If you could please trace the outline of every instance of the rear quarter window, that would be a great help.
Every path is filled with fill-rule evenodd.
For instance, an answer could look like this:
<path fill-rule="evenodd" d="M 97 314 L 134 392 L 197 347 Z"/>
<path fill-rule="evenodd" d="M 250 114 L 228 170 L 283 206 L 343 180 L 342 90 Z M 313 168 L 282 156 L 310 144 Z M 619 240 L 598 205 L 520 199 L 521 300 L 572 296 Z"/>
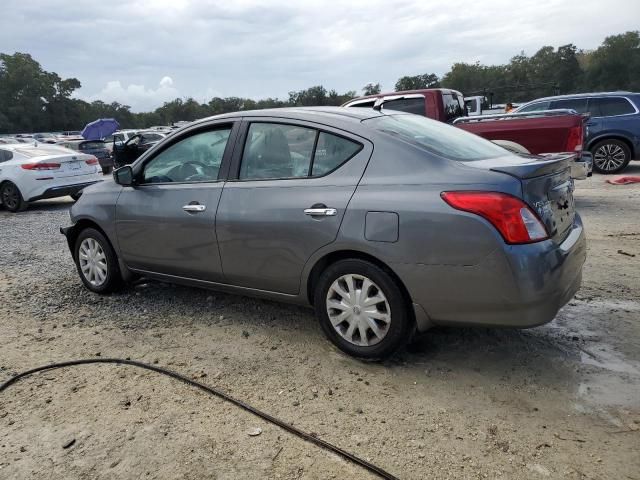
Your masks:
<path fill-rule="evenodd" d="M 630 102 L 628 99 L 621 97 L 604 97 L 590 100 L 590 111 L 593 116 L 613 116 L 631 114 L 636 113 L 636 109 Z"/>
<path fill-rule="evenodd" d="M 13 157 L 13 152 L 12 152 L 8 150 L 0 149 L 0 163 L 8 161 L 12 159 Z"/>

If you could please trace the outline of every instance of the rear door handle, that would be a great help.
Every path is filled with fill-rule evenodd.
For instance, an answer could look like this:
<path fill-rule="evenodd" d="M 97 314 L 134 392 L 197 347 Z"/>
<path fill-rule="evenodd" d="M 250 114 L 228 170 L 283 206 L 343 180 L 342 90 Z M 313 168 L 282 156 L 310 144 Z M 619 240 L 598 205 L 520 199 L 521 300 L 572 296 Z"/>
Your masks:
<path fill-rule="evenodd" d="M 304 210 L 304 214 L 311 216 L 333 216 L 337 215 L 337 209 L 333 208 L 328 208 L 324 207 L 326 208 L 309 208 Z"/>
<path fill-rule="evenodd" d="M 206 206 L 205 205 L 197 204 L 187 204 L 189 205 L 185 205 L 181 208 L 186 212 L 191 213 L 197 213 L 202 212 L 206 210 Z"/>

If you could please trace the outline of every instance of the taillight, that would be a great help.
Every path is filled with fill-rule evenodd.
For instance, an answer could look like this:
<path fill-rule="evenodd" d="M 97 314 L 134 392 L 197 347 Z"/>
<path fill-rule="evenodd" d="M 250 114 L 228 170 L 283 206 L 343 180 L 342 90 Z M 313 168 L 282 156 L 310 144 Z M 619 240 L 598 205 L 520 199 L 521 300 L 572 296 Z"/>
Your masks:
<path fill-rule="evenodd" d="M 570 127 L 569 132 L 567 139 L 566 150 L 567 152 L 574 151 L 581 151 L 583 148 L 583 125 Z"/>
<path fill-rule="evenodd" d="M 88 165 L 97 165 L 99 162 L 97 158 L 95 157 L 93 157 L 89 159 L 84 162 Z"/>
<path fill-rule="evenodd" d="M 442 192 L 441 196 L 445 202 L 454 208 L 481 216 L 490 222 L 499 232 L 508 244 L 523 244 L 536 242 L 547 239 L 548 235 L 544 226 L 538 217 L 529 207 L 526 203 L 516 197 L 504 193 L 496 192 L 454 191 L 450 192 Z"/>
<path fill-rule="evenodd" d="M 21 167 L 26 170 L 56 170 L 60 168 L 61 164 L 59 163 L 50 163 L 41 162 L 37 163 L 32 163 L 22 164 Z"/>

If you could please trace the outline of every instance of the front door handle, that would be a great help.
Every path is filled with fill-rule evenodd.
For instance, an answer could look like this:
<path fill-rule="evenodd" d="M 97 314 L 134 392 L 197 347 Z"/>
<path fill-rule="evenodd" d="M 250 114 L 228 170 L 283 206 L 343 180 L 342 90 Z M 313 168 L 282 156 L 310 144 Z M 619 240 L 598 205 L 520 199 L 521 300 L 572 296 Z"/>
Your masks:
<path fill-rule="evenodd" d="M 185 205 L 181 208 L 186 212 L 191 213 L 197 213 L 202 212 L 206 210 L 206 206 L 201 204 L 187 204 L 189 205 Z"/>
<path fill-rule="evenodd" d="M 325 208 L 309 208 L 304 210 L 304 214 L 311 216 L 333 216 L 337 215 L 337 209 L 333 208 L 329 208 L 323 207 Z"/>

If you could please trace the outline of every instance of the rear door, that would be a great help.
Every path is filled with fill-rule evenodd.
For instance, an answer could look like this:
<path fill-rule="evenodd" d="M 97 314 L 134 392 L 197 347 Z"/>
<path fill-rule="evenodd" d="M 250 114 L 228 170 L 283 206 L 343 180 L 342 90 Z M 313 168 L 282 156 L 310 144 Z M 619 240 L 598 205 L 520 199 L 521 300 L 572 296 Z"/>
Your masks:
<path fill-rule="evenodd" d="M 587 142 L 609 133 L 613 133 L 620 134 L 629 138 L 635 137 L 638 133 L 629 130 L 628 116 L 638 113 L 634 105 L 626 97 L 622 97 L 606 96 L 608 97 L 591 98 L 588 106 L 590 117 L 587 123 Z"/>
<path fill-rule="evenodd" d="M 234 285 L 289 294 L 298 293 L 302 269 L 313 252 L 335 240 L 347 205 L 363 173 L 372 152 L 372 146 L 367 140 L 336 129 L 307 122 L 280 119 L 254 118 L 245 120 L 241 140 L 242 148 L 236 148 L 232 165 L 232 178 L 225 184 L 216 219 L 216 230 L 226 282 Z"/>
<path fill-rule="evenodd" d="M 125 262 L 133 269 L 214 282 L 222 280 L 222 272 L 215 229 L 215 216 L 223 186 L 224 166 L 230 157 L 237 131 L 237 123 L 224 121 L 187 131 L 135 166 L 136 186 L 124 187 L 118 199 L 116 209 L 116 231 L 121 254 Z"/>

